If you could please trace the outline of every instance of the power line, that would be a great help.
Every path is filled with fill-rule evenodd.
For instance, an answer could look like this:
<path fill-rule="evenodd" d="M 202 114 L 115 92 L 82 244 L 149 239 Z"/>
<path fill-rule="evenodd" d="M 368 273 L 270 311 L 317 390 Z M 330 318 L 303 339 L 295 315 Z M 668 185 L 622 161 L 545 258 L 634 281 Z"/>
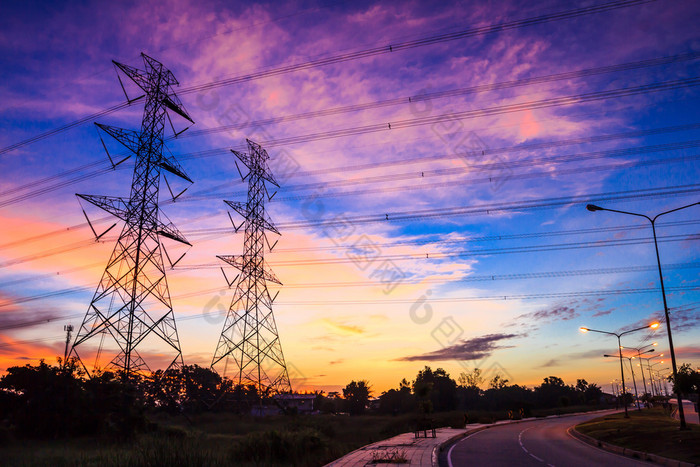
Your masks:
<path fill-rule="evenodd" d="M 398 42 L 389 46 L 376 47 L 314 60 L 292 65 L 287 65 L 240 76 L 182 88 L 178 94 L 189 94 L 277 75 L 350 61 L 363 58 L 406 50 L 424 46 L 515 29 L 540 24 L 625 8 L 653 2 L 657 0 L 628 0 L 607 3 L 519 20 L 464 30 L 457 32 L 430 36 L 415 40 Z M 0 149 L 0 156 L 13 150 L 67 130 L 130 105 L 129 101 L 108 108 L 62 126 Z"/>
<path fill-rule="evenodd" d="M 527 300 L 546 298 L 568 298 L 598 296 L 635 294 L 658 293 L 659 289 L 655 288 L 629 288 L 625 289 L 600 290 L 571 292 L 528 294 L 496 295 L 473 297 L 445 298 L 431 297 L 429 302 L 457 303 L 461 302 L 486 301 Z M 373 305 L 396 304 L 412 304 L 417 301 L 414 299 L 385 299 L 381 300 L 351 300 L 297 301 L 281 302 L 277 305 L 294 306 L 300 305 L 309 306 L 348 305 Z M 699 286 L 680 286 L 666 288 L 672 292 L 679 291 L 700 290 Z"/>
<path fill-rule="evenodd" d="M 268 140 L 262 143 L 269 147 L 285 146 L 337 138 L 391 131 L 425 125 L 435 124 L 475 118 L 555 107 L 565 105 L 587 103 L 614 98 L 626 97 L 689 87 L 700 85 L 700 78 L 689 78 L 596 92 L 592 92 L 551 98 L 514 104 L 510 104 L 458 112 L 378 123 L 356 127 L 352 127 Z M 187 160 L 215 156 L 228 152 L 229 148 L 217 148 L 191 153 L 183 153 L 178 156 L 182 160 Z"/>
<path fill-rule="evenodd" d="M 480 170 L 506 170 L 510 168 L 506 165 L 498 163 L 490 164 L 472 165 L 427 171 L 415 171 L 399 174 L 393 174 L 332 182 L 311 183 L 303 185 L 290 186 L 286 191 L 296 191 L 317 190 L 321 191 L 313 194 L 314 199 L 339 197 L 403 191 L 413 191 L 441 187 L 472 185 L 483 183 L 499 183 L 504 181 L 521 180 L 584 173 L 632 169 L 661 165 L 669 165 L 679 163 L 689 163 L 698 159 L 700 155 L 691 155 L 640 161 L 618 162 L 610 164 L 592 166 L 530 172 L 500 174 L 475 178 L 461 178 L 457 180 L 442 182 L 433 182 L 427 181 L 421 184 L 415 184 L 350 191 L 331 192 L 323 191 L 330 188 L 357 185 L 362 185 L 381 182 L 391 182 L 416 179 L 423 181 L 427 178 L 440 177 L 470 173 Z M 204 199 L 230 197 L 231 193 L 213 193 L 205 195 L 186 197 L 182 201 L 198 201 Z M 292 201 L 308 199 L 309 195 L 278 196 L 276 201 Z M 517 167 L 532 162 L 531 166 L 538 165 L 539 161 L 525 160 L 513 165 Z M 586 157 L 577 160 L 561 161 L 561 163 L 586 161 Z M 600 155 L 591 158 L 598 159 Z"/>
<path fill-rule="evenodd" d="M 423 102 L 435 99 L 441 99 L 536 84 L 540 84 L 610 73 L 640 69 L 686 61 L 694 60 L 700 57 L 700 52 L 691 52 L 682 54 L 624 63 L 533 77 L 448 90 L 394 98 L 317 110 L 303 113 L 243 122 L 198 130 L 190 131 L 181 136 L 187 138 L 240 129 L 262 127 L 275 124 L 355 112 L 404 104 L 409 104 Z M 167 139 L 176 138 L 172 136 Z"/>
<path fill-rule="evenodd" d="M 478 205 L 391 212 L 387 213 L 347 216 L 341 218 L 325 219 L 311 219 L 303 221 L 295 221 L 278 224 L 283 229 L 292 229 L 315 227 L 342 226 L 350 224 L 360 224 L 408 221 L 443 217 L 473 215 L 488 215 L 505 212 L 557 208 L 573 204 L 589 202 L 616 201 L 650 199 L 671 196 L 688 196 L 700 191 L 700 183 L 667 187 L 662 187 L 560 197 L 541 198 L 514 202 L 506 202 L 486 203 Z M 197 235 L 232 231 L 231 228 L 195 229 L 187 233 Z"/>
<path fill-rule="evenodd" d="M 656 270 L 656 266 L 632 266 L 624 267 L 535 272 L 495 275 L 466 276 L 459 278 L 450 277 L 442 279 L 436 278 L 429 279 L 400 281 L 404 284 L 455 283 L 478 282 L 491 282 L 507 280 L 522 280 L 563 277 L 574 277 L 592 275 L 629 273 L 651 271 Z M 358 282 L 320 283 L 299 283 L 285 284 L 285 288 L 329 288 L 362 287 L 377 285 L 377 281 Z M 39 300 L 60 295 L 66 295 L 90 290 L 88 285 L 71 288 L 33 296 L 22 297 L 7 303 L 0 303 L 0 308 L 13 304 Z M 80 318 L 82 314 L 75 314 L 66 316 L 46 318 L 10 324 L 0 327 L 0 331 L 20 328 L 31 327 L 53 321 Z M 177 300 L 210 294 L 222 290 L 218 287 L 174 296 L 173 300 Z M 667 270 L 690 269 L 700 267 L 700 262 L 670 264 L 665 266 Z M 673 290 L 696 290 L 697 286 L 674 287 Z M 645 289 L 621 289 L 635 291 L 629 293 L 639 293 L 638 290 L 658 290 L 652 287 Z M 534 296 L 546 298 L 549 294 L 534 294 Z M 504 295 L 496 295 L 496 299 L 501 300 Z M 593 292 L 575 292 L 586 295 Z M 179 319 L 192 319 L 192 317 L 184 317 Z M 439 301 L 452 299 L 435 299 Z M 182 268 L 191 270 L 197 268 Z M 506 297 L 515 297 L 510 294 Z M 594 291 L 603 293 L 606 291 Z"/>
<path fill-rule="evenodd" d="M 653 243 L 653 239 L 640 237 L 638 238 L 603 240 L 592 242 L 573 242 L 557 244 L 511 247 L 503 247 L 488 249 L 469 250 L 447 253 L 428 253 L 424 252 L 420 253 L 385 255 L 378 254 L 362 255 L 366 249 L 364 244 L 358 245 L 354 254 L 348 254 L 342 258 L 326 258 L 310 260 L 290 260 L 269 262 L 276 267 L 356 263 L 361 262 L 374 262 L 414 260 L 424 259 L 429 260 L 455 258 L 464 258 L 480 256 L 488 256 L 504 254 L 525 253 L 594 248 L 627 246 Z M 700 234 L 682 234 L 657 237 L 660 243 L 700 240 Z M 178 269 L 196 270 L 201 269 L 217 269 L 221 266 L 217 263 L 207 263 L 194 265 L 179 266 Z"/>
<path fill-rule="evenodd" d="M 473 37 L 556 21 L 568 19 L 650 3 L 656 0 L 631 0 L 613 2 L 532 17 L 526 19 L 506 22 L 449 33 L 430 36 L 414 40 L 398 42 L 385 46 L 371 48 L 362 50 L 280 67 L 236 77 L 184 88 L 180 92 L 180 94 L 188 94 L 231 85 L 262 78 L 269 77 L 312 68 L 401 51 L 429 45 L 448 42 L 469 37 Z"/>

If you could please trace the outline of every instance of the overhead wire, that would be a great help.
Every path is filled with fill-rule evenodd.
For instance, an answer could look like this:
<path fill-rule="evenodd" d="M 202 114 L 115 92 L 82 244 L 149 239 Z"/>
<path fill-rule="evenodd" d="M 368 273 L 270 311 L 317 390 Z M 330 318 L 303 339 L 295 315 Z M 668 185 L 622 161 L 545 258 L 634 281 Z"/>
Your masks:
<path fill-rule="evenodd" d="M 326 140 L 331 139 L 392 131 L 419 126 L 436 124 L 468 119 L 555 107 L 559 106 L 594 102 L 608 99 L 633 96 L 678 89 L 685 87 L 692 87 L 700 85 L 700 78 L 686 78 L 617 89 L 550 98 L 513 104 L 501 105 L 471 110 L 382 122 L 354 127 L 349 127 L 259 141 L 255 141 L 266 148 L 271 148 Z M 197 152 L 183 153 L 177 155 L 179 161 L 197 159 L 221 155 L 231 150 L 227 148 L 214 148 Z M 235 146 L 234 150 L 245 150 L 244 146 Z"/>
<path fill-rule="evenodd" d="M 435 35 L 409 41 L 400 41 L 387 46 L 371 48 L 353 52 L 308 61 L 292 65 L 286 65 L 256 72 L 232 78 L 224 79 L 182 88 L 178 92 L 179 96 L 239 83 L 328 65 L 430 45 L 471 37 L 510 30 L 529 26 L 567 19 L 655 2 L 657 0 L 622 0 L 549 14 L 541 15 L 535 17 L 475 28 L 471 28 L 457 32 Z M 59 127 L 5 147 L 0 148 L 0 156 L 21 147 L 67 130 L 130 105 L 130 102 L 124 102 L 110 107 Z"/>
<path fill-rule="evenodd" d="M 566 72 L 479 85 L 420 94 L 316 110 L 302 113 L 242 122 L 197 130 L 193 130 L 183 134 L 180 138 L 187 138 L 212 134 L 221 132 L 268 126 L 270 125 L 368 110 L 404 104 L 414 104 L 427 101 L 467 95 L 536 84 L 540 84 L 617 72 L 634 70 L 694 60 L 700 57 L 700 51 L 680 54 L 618 64 L 582 69 Z M 167 138 L 168 140 L 175 139 L 174 135 Z"/>
<path fill-rule="evenodd" d="M 534 101 L 528 103 L 499 106 L 489 109 L 477 109 L 465 112 L 451 113 L 387 123 L 383 123 L 290 137 L 263 142 L 259 143 L 268 147 L 340 137 L 383 131 L 390 131 L 388 126 L 394 129 L 458 120 L 492 114 L 492 112 L 501 113 L 535 109 L 541 106 L 552 106 L 586 102 L 592 96 L 584 97 L 588 94 L 598 95 L 594 100 L 600 98 L 601 94 L 609 93 L 614 91 L 605 91 L 601 93 L 592 93 Z M 31 182 L 20 187 L 14 187 L 0 193 L 0 197 L 13 196 L 0 201 L 0 208 L 30 199 L 66 186 L 102 175 L 116 169 L 127 169 L 126 165 L 103 167 L 84 174 L 78 172 L 101 164 L 91 163 L 47 178 L 43 181 Z M 612 97 L 618 97 L 620 93 L 624 94 L 631 89 L 644 93 L 672 89 L 681 85 L 680 82 L 685 82 L 690 86 L 700 85 L 700 78 L 679 80 L 616 90 L 617 94 Z M 219 148 L 190 153 L 182 153 L 177 156 L 178 160 L 186 160 L 217 156 L 228 153 L 229 148 Z M 695 129 L 700 125 L 692 124 L 672 127 L 668 127 L 666 131 L 682 131 Z M 32 191 L 22 193 L 26 188 L 38 186 L 72 174 L 70 179 L 56 182 L 52 185 L 39 187 Z M 488 154 L 511 152 L 517 147 L 488 150 Z M 602 141 L 606 135 L 588 138 L 592 141 Z M 434 160 L 442 157 L 433 155 L 423 160 Z M 528 145 L 532 150 L 536 147 L 542 148 L 542 143 L 536 143 L 540 145 Z M 483 155 L 487 155 L 487 150 L 483 149 Z M 580 139 L 568 140 L 572 143 Z M 559 144 L 565 144 L 566 139 Z M 532 107 L 527 106 L 534 103 Z"/>
<path fill-rule="evenodd" d="M 554 13 L 541 15 L 521 20 L 512 21 L 443 34 L 434 35 L 414 40 L 394 42 L 385 46 L 375 47 L 291 65 L 261 71 L 245 75 L 183 88 L 179 93 L 184 95 L 262 78 L 334 64 L 373 56 L 382 55 L 429 45 L 448 42 L 469 37 L 473 37 L 556 21 L 574 18 L 586 15 L 605 12 L 650 3 L 656 0 L 629 0 L 625 1 L 617 1 Z"/>

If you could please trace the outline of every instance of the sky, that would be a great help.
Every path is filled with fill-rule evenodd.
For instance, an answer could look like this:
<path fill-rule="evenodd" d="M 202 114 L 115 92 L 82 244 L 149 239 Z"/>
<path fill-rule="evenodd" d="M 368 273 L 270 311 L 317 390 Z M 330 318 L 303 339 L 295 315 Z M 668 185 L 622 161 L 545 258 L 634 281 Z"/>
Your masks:
<path fill-rule="evenodd" d="M 362 2 L 238 2 L 177 0 L 170 2 L 25 1 L 3 4 L 0 19 L 0 317 L 0 370 L 64 354 L 66 324 L 80 325 L 116 240 L 118 228 L 95 241 L 81 206 L 99 233 L 115 222 L 95 208 L 78 202 L 75 193 L 128 196 L 133 166 L 129 159 L 113 171 L 93 122 L 137 129 L 143 113 L 143 101 L 121 106 L 139 92 L 122 74 L 123 90 L 111 60 L 142 69 L 142 52 L 162 62 L 181 83 L 175 90 L 196 124 L 174 139 L 190 123 L 174 115 L 167 127 L 167 145 L 195 183 L 169 178 L 173 193 L 188 190 L 175 201 L 161 183 L 161 208 L 194 246 L 165 245 L 171 258 L 187 254 L 167 275 L 185 363 L 209 366 L 232 296 L 215 255 L 241 254 L 244 234 L 233 231 L 223 199 L 245 201 L 247 184 L 241 180 L 229 148 L 244 149 L 246 137 L 263 145 L 271 157 L 269 164 L 281 187 L 266 209 L 282 234 L 266 261 L 282 283 L 273 309 L 294 389 L 336 391 L 352 380 L 368 379 L 376 396 L 427 366 L 445 368 L 452 377 L 479 366 L 488 379 L 499 373 L 512 383 L 533 386 L 552 374 L 573 385 L 581 377 L 608 390 L 620 367 L 602 354 L 616 352 L 616 339 L 611 335 L 578 332 L 581 326 L 618 333 L 664 319 L 651 227 L 644 218 L 584 208 L 588 202 L 616 210 L 653 215 L 700 201 L 698 150 L 700 143 L 700 41 L 697 34 L 700 4 L 675 1 L 621 2 L 586 1 Z M 700 205 L 659 217 L 657 234 L 678 363 L 700 364 L 698 286 Z M 639 331 L 623 336 L 623 346 L 640 348 L 655 343 L 656 368 L 668 373 L 668 339 L 663 326 L 655 332 Z M 125 151 L 105 136 L 105 145 L 116 162 Z M 579 13 L 552 20 L 552 14 L 575 10 Z"/>

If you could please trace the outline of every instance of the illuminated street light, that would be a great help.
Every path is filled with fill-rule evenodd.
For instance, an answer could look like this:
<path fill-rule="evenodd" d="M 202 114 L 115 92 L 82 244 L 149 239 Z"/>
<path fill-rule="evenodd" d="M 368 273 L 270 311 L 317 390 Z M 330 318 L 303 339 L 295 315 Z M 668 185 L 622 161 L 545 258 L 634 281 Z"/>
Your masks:
<path fill-rule="evenodd" d="M 660 213 L 652 218 L 646 215 L 642 214 L 624 211 L 605 208 L 591 204 L 586 205 L 586 209 L 591 212 L 602 211 L 608 211 L 645 218 L 651 223 L 655 247 L 659 275 L 663 301 L 672 365 L 674 381 L 677 379 L 677 368 L 675 354 L 672 337 L 671 325 L 664 285 L 655 226 L 655 221 L 660 217 L 667 214 L 688 208 L 693 206 L 700 205 L 700 201 L 691 204 Z M 683 430 L 687 429 L 682 400 L 680 392 L 676 391 L 678 403 L 678 407 L 680 423 L 680 429 Z"/>
<path fill-rule="evenodd" d="M 637 331 L 649 328 L 655 329 L 659 327 L 659 323 L 655 322 L 647 326 L 637 328 L 619 333 L 597 330 L 586 327 L 580 327 L 579 329 L 582 333 L 591 332 L 595 332 L 612 335 L 616 336 L 618 341 L 618 349 L 620 364 L 622 384 L 623 398 L 623 404 L 625 411 L 625 417 L 629 418 L 627 405 L 625 402 L 625 396 L 626 392 L 624 376 L 624 371 L 622 359 L 622 348 L 620 340 L 621 336 Z"/>
<path fill-rule="evenodd" d="M 639 348 L 627 347 L 628 349 L 633 350 L 637 352 L 637 358 L 642 359 L 641 355 L 648 353 L 654 352 L 656 350 L 654 348 L 643 350 L 647 347 L 652 347 L 652 346 L 657 344 L 658 343 L 653 343 Z M 647 394 L 647 388 L 643 368 L 640 363 L 642 378 L 643 376 L 644 394 Z"/>
<path fill-rule="evenodd" d="M 629 360 L 633 381 L 633 385 L 635 392 L 635 399 L 638 411 L 641 411 L 636 383 L 635 375 L 633 369 L 632 359 L 636 358 L 634 357 L 625 357 L 627 356 L 623 357 Z M 605 354 L 604 357 L 608 357 L 617 358 L 617 357 L 618 356 Z"/>

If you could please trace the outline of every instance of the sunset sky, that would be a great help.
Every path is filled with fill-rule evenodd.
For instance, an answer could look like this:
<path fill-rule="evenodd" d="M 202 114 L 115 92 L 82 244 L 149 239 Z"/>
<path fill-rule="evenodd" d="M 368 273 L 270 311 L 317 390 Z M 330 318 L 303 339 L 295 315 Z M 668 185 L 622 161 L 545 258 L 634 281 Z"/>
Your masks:
<path fill-rule="evenodd" d="M 118 228 L 95 242 L 74 193 L 128 196 L 133 166 L 131 159 L 112 171 L 93 121 L 137 130 L 144 109 L 141 101 L 31 142 L 32 138 L 125 102 L 112 60 L 142 69 L 142 52 L 162 62 L 180 82 L 179 97 L 196 124 L 174 140 L 168 123 L 167 144 L 195 183 L 174 203 L 161 183 L 161 208 L 194 246 L 166 245 L 172 258 L 188 253 L 167 275 L 185 363 L 209 366 L 233 292 L 227 287 L 216 255 L 242 254 L 243 235 L 234 233 L 222 199 L 245 201 L 247 184 L 241 182 L 229 148 L 244 149 L 246 137 L 265 146 L 281 188 L 266 208 L 282 234 L 266 261 L 282 282 L 274 313 L 294 389 L 334 391 L 353 380 L 368 379 L 376 396 L 426 366 L 445 368 L 455 379 L 464 370 L 480 366 L 489 378 L 498 372 L 514 383 L 532 386 L 553 374 L 572 384 L 580 377 L 609 389 L 620 367 L 601 355 L 617 351 L 614 337 L 577 331 L 580 326 L 618 332 L 662 319 L 663 307 L 651 229 L 645 219 L 608 212 L 587 212 L 586 203 L 651 215 L 700 201 L 700 68 L 699 3 L 687 1 L 395 2 L 244 2 L 179 0 L 170 2 L 4 2 L 0 19 L 0 358 L 0 369 L 63 355 L 66 324 L 80 325 L 113 247 Z M 678 362 L 700 365 L 699 205 L 661 218 L 656 225 Z M 640 347 L 658 341 L 655 353 L 669 354 L 664 328 L 624 336 L 623 347 Z M 94 207 L 83 206 L 99 232 L 115 222 Z M 125 153 L 115 141 L 104 138 L 113 158 Z M 168 176 L 174 192 L 189 184 Z M 130 98 L 139 92 L 121 75 Z M 190 123 L 173 116 L 176 132 Z"/>

